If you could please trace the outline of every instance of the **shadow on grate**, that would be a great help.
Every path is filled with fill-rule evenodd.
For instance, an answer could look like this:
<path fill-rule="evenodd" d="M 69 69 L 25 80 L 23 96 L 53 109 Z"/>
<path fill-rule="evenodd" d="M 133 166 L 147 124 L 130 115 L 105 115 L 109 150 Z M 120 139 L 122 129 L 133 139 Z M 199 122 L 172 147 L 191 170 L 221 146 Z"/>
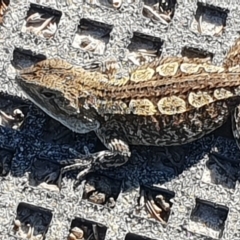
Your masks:
<path fill-rule="evenodd" d="M 46 119 L 46 121 L 44 125 L 42 133 L 41 138 L 43 141 L 51 143 L 64 144 L 73 144 L 76 140 L 76 134 L 63 125 L 59 122 L 47 116 Z"/>
<path fill-rule="evenodd" d="M 58 182 L 58 178 L 60 173 L 61 167 L 58 163 L 55 164 L 51 161 L 40 159 L 35 159 L 32 164 L 31 166 L 31 170 L 29 176 L 29 185 L 33 186 L 34 187 L 38 186 L 39 187 L 53 191 L 59 191 L 59 187 L 57 186 Z"/>
<path fill-rule="evenodd" d="M 3 177 L 8 175 L 11 170 L 11 166 L 13 157 L 15 153 L 15 150 L 9 147 L 6 147 L 4 146 L 0 148 L 0 177 Z"/>

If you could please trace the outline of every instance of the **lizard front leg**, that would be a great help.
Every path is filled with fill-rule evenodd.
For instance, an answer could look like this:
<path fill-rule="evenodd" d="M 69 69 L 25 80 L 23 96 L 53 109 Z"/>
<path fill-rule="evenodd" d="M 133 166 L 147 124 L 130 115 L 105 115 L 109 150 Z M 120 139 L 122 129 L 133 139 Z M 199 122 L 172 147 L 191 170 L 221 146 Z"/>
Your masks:
<path fill-rule="evenodd" d="M 63 174 L 69 171 L 75 170 L 82 169 L 78 175 L 77 176 L 77 180 L 78 180 L 85 176 L 85 175 L 98 169 L 108 169 L 108 168 L 121 166 L 127 162 L 129 157 L 123 155 L 119 155 L 118 153 L 107 150 L 104 150 L 99 152 L 93 153 L 89 153 L 87 147 L 85 150 L 86 153 L 87 154 L 83 155 L 72 149 L 69 150 L 77 157 L 73 159 L 61 160 L 59 164 L 64 165 L 66 166 L 62 167 L 58 178 L 57 184 L 60 188 L 61 184 L 61 180 Z"/>
<path fill-rule="evenodd" d="M 61 160 L 61 164 L 68 165 L 62 168 L 59 177 L 58 182 L 58 186 L 60 186 L 62 176 L 64 173 L 72 170 L 83 169 L 78 175 L 77 178 L 78 180 L 88 173 L 94 171 L 98 169 L 107 169 L 111 167 L 118 167 L 125 164 L 128 160 L 131 154 L 127 143 L 124 139 L 124 134 L 122 130 L 117 127 L 109 126 L 106 122 L 106 125 L 97 130 L 96 133 L 99 138 L 102 142 L 109 150 L 105 150 L 91 154 L 86 147 L 85 150 L 85 156 L 79 153 L 72 149 L 69 150 L 76 156 L 76 159 Z"/>

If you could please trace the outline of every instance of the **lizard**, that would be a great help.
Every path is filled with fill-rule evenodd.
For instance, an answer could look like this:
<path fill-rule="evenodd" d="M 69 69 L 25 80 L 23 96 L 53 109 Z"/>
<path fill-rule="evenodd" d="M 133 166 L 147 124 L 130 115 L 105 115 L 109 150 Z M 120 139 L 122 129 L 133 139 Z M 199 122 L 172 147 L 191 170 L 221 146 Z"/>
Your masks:
<path fill-rule="evenodd" d="M 129 76 L 117 80 L 112 76 L 99 71 L 92 72 L 71 64 L 61 59 L 46 59 L 28 68 L 18 71 L 16 78 L 17 83 L 28 96 L 30 100 L 50 116 L 60 122 L 73 131 L 79 133 L 87 133 L 93 130 L 107 149 L 96 153 L 91 154 L 86 150 L 87 155 L 81 155 L 80 159 L 63 161 L 62 164 L 70 164 L 62 168 L 61 173 L 77 168 L 84 168 L 78 176 L 82 176 L 97 166 L 103 169 L 120 166 L 126 163 L 131 155 L 129 145 L 164 146 L 177 146 L 194 141 L 210 133 L 224 124 L 231 114 L 233 132 L 237 143 L 240 148 L 240 115 L 238 107 L 240 103 L 240 69 L 237 60 L 240 48 L 240 38 L 230 50 L 223 65 L 219 66 L 212 65 L 210 61 L 198 58 L 174 57 L 166 57 L 153 62 L 140 66 L 129 72 Z"/>

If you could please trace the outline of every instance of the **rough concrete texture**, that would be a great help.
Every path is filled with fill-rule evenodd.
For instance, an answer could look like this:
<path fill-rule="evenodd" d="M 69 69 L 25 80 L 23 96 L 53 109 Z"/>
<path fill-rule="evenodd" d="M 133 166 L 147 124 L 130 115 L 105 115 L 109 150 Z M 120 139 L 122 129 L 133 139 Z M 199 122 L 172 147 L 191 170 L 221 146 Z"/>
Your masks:
<path fill-rule="evenodd" d="M 182 55 L 186 49 L 195 48 L 211 57 L 214 64 L 221 64 L 228 50 L 238 36 L 240 24 L 240 10 L 238 1 L 222 1 L 218 0 L 198 1 L 178 0 L 174 8 L 174 15 L 170 23 L 155 21 L 142 15 L 143 1 L 124 1 L 119 9 L 114 9 L 109 2 L 102 0 L 96 4 L 75 0 L 43 0 L 23 1 L 10 1 L 0 26 L 0 91 L 0 110 L 12 115 L 13 109 L 20 109 L 26 118 L 21 127 L 17 130 L 4 126 L 0 127 L 0 239 L 22 239 L 16 225 L 16 219 L 28 226 L 26 232 L 33 230 L 31 239 L 56 239 L 67 239 L 71 228 L 85 224 L 88 228 L 98 227 L 99 239 L 157 239 L 161 240 L 184 239 L 240 239 L 240 222 L 239 151 L 233 140 L 221 137 L 230 131 L 227 124 L 218 132 L 181 148 L 180 157 L 185 159 L 181 164 L 173 164 L 167 160 L 165 152 L 160 148 L 132 147 L 132 156 L 128 164 L 108 171 L 100 171 L 96 173 L 109 177 L 116 187 L 117 194 L 115 208 L 93 203 L 83 197 L 86 180 L 81 181 L 75 188 L 76 172 L 70 172 L 64 175 L 61 189 L 57 189 L 56 182 L 48 185 L 45 176 L 49 171 L 57 176 L 60 170 L 59 162 L 72 156 L 69 147 L 83 153 L 86 145 L 91 153 L 103 148 L 93 133 L 82 135 L 73 133 L 50 118 L 28 101 L 15 83 L 15 68 L 20 69 L 42 59 L 56 57 L 65 59 L 73 64 L 90 67 L 95 62 L 101 63 L 114 57 L 119 63 L 123 73 L 135 65 L 128 57 L 128 52 L 137 48 L 158 50 L 158 56 Z M 141 189 L 159 193 L 168 198 L 171 208 L 166 219 L 166 226 L 148 215 L 143 207 L 140 212 L 138 206 Z M 39 11 L 54 16 L 57 23 L 57 33 L 50 39 L 27 32 L 26 18 Z M 99 54 L 76 47 L 80 23 L 85 26 L 85 35 L 98 38 L 104 42 Z M 202 15 L 202 32 L 199 32 L 198 14 Z M 210 24 L 210 30 L 204 30 L 204 24 Z M 149 5 L 158 2 L 144 1 Z M 212 36 L 214 31 L 221 32 Z M 176 160 L 180 156 L 176 152 Z M 84 239 L 98 239 L 93 237 Z M 24 235 L 30 237 L 30 233 Z"/>

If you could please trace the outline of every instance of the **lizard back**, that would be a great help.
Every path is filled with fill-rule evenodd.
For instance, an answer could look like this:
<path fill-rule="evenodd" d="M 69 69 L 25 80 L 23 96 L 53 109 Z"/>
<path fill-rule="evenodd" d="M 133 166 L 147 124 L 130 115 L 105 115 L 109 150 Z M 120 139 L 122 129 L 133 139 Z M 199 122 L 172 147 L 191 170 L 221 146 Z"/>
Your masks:
<path fill-rule="evenodd" d="M 231 98 L 235 98 L 239 95 L 240 73 L 238 68 L 234 67 L 230 69 L 222 67 L 218 67 L 210 64 L 205 61 L 197 59 L 191 61 L 186 58 L 168 58 L 159 62 L 155 62 L 151 64 L 142 66 L 130 73 L 128 77 L 119 80 L 109 79 L 107 75 L 102 74 L 98 72 L 88 72 L 81 68 L 75 67 L 61 60 L 55 59 L 46 60 L 41 62 L 29 69 L 21 71 L 22 84 L 35 85 L 43 89 L 38 91 L 38 94 L 49 92 L 59 95 L 70 105 L 77 111 L 82 108 L 95 109 L 99 115 L 112 114 L 130 114 L 147 116 L 158 115 L 172 115 L 187 112 L 197 108 L 197 109 L 214 102 Z"/>
<path fill-rule="evenodd" d="M 232 110 L 240 101 L 240 91 L 239 84 L 240 74 L 238 66 L 220 67 L 209 64 L 206 60 L 181 58 L 167 58 L 160 61 L 139 67 L 130 73 L 128 77 L 116 80 L 98 72 L 90 72 L 78 67 L 74 67 L 70 64 L 62 60 L 56 59 L 45 60 L 28 69 L 21 71 L 18 81 L 20 85 L 33 101 L 48 114 L 72 130 L 80 133 L 84 133 L 94 130 L 107 147 L 108 138 L 121 139 L 129 144 L 138 145 L 177 145 L 193 141 L 218 128 L 226 121 Z"/>

